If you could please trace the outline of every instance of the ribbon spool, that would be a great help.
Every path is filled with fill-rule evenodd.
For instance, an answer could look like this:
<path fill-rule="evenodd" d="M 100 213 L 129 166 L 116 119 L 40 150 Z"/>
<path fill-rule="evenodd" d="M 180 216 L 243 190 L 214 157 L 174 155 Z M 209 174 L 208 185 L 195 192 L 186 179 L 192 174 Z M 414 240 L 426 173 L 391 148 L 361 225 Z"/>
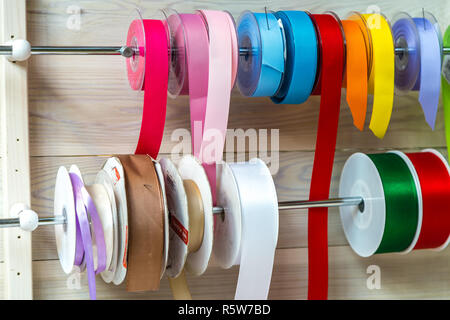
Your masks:
<path fill-rule="evenodd" d="M 110 199 L 105 187 L 101 184 L 94 184 L 85 187 L 92 199 L 99 216 L 103 232 L 104 239 L 105 245 L 105 250 L 106 258 L 104 270 L 108 269 L 110 267 L 112 259 L 114 242 L 114 232 L 112 212 L 112 208 Z M 93 230 L 93 226 L 91 223 L 91 233 L 93 237 L 93 249 L 94 265 L 94 269 L 98 269 L 97 249 L 96 240 L 95 238 L 96 234 L 95 230 Z M 100 272 L 103 273 L 104 271 Z"/>
<path fill-rule="evenodd" d="M 403 49 L 403 50 L 400 54 L 395 56 L 395 66 L 396 70 L 395 75 L 395 85 L 400 93 L 412 90 L 418 79 L 421 68 L 421 49 L 419 33 L 413 20 L 409 14 L 403 12 L 396 15 L 393 20 L 392 32 L 393 34 L 395 47 Z"/>
<path fill-rule="evenodd" d="M 158 290 L 160 282 L 162 270 L 164 266 L 165 234 L 165 215 L 166 210 L 163 198 L 162 186 L 159 181 L 158 175 L 152 158 L 147 155 L 121 155 L 119 158 L 124 170 L 126 183 L 125 184 L 127 196 L 129 225 L 129 239 L 127 259 L 128 266 L 127 273 L 127 291 L 132 292 L 154 290 Z"/>
<path fill-rule="evenodd" d="M 353 250 L 362 257 L 368 257 L 374 254 L 391 252 L 406 253 L 412 250 L 417 242 L 420 232 L 423 213 L 423 204 L 420 183 L 413 164 L 405 154 L 397 151 L 388 153 L 367 155 L 357 152 L 347 159 L 341 174 L 339 193 L 339 197 L 357 196 L 362 197 L 364 202 L 363 206 L 355 207 L 340 207 L 341 220 L 346 237 Z"/>
<path fill-rule="evenodd" d="M 413 249 L 435 249 L 439 251 L 447 247 L 450 240 L 450 217 L 449 213 L 450 185 L 450 168 L 444 157 L 437 151 L 433 149 L 426 149 L 422 152 L 414 153 L 407 153 L 406 155 L 415 167 L 420 183 L 421 193 L 423 200 L 423 217 L 420 231 L 420 235 Z"/>
<path fill-rule="evenodd" d="M 310 95 L 312 91 L 316 77 L 318 56 L 318 42 L 316 32 L 313 24 L 309 16 L 306 12 L 298 11 L 280 11 L 274 14 L 277 19 L 282 22 L 285 38 L 286 53 L 285 66 L 280 87 L 277 93 L 271 97 L 272 101 L 276 103 L 291 104 L 299 104 L 305 102 Z"/>
<path fill-rule="evenodd" d="M 163 204 L 163 208 L 164 230 L 164 243 L 161 266 L 161 272 L 160 279 L 162 279 L 164 272 L 165 272 L 168 260 L 169 244 L 169 213 L 167 199 L 164 175 L 160 163 L 153 159 L 152 159 L 154 164 L 162 196 Z"/>
<path fill-rule="evenodd" d="M 112 245 L 111 249 L 107 249 L 108 254 L 111 256 L 110 261 L 107 268 L 101 274 L 102 279 L 107 283 L 109 283 L 113 280 L 117 267 L 119 256 L 119 227 L 118 211 L 114 189 L 112 180 L 108 174 L 104 170 L 100 170 L 96 176 L 95 181 L 95 185 L 100 185 L 104 187 L 108 197 L 111 212 L 112 224 L 109 229 L 112 231 Z M 106 226 L 103 228 L 107 229 Z"/>
<path fill-rule="evenodd" d="M 255 97 L 266 96 L 274 96 L 280 88 L 281 80 L 285 69 L 285 57 L 284 36 L 283 31 L 274 13 L 254 13 L 246 10 L 239 18 L 237 30 L 238 36 L 238 47 L 248 51 L 248 54 L 239 56 L 239 66 L 237 80 L 239 89 L 243 95 Z"/>
<path fill-rule="evenodd" d="M 259 159 L 253 159 L 248 162 L 231 164 L 223 163 L 220 172 L 218 186 L 218 204 L 224 208 L 225 214 L 221 217 L 215 216 L 214 241 L 214 255 L 220 266 L 224 268 L 229 268 L 233 265 L 240 265 L 239 274 L 235 296 L 237 300 L 247 299 L 258 300 L 267 299 L 271 280 L 274 258 L 278 237 L 278 205 L 276 191 L 271 174 L 264 162 Z"/>
<path fill-rule="evenodd" d="M 238 49 L 233 17 L 227 12 L 208 10 L 201 10 L 193 14 L 181 14 L 180 18 L 184 26 L 186 38 L 186 61 L 188 69 L 192 71 L 187 73 L 188 79 L 185 79 L 185 85 L 181 92 L 183 94 L 189 93 L 190 99 L 190 108 L 193 155 L 203 163 L 211 185 L 215 186 L 215 164 L 222 159 L 223 149 L 226 133 L 231 90 L 236 78 Z M 212 188 L 213 198 L 215 197 L 215 188 Z"/>
<path fill-rule="evenodd" d="M 390 26 L 388 20 L 382 14 L 376 13 L 374 14 L 362 14 L 365 23 L 370 32 L 372 43 L 372 50 L 373 52 L 371 70 L 369 80 L 369 93 L 373 93 L 373 100 L 372 113 L 369 127 L 377 138 L 383 138 L 387 130 L 392 112 L 394 91 L 395 56 L 394 51 L 394 45 Z"/>
<path fill-rule="evenodd" d="M 143 19 L 139 11 L 138 12 L 139 17 L 131 22 L 127 37 L 127 46 L 131 47 L 138 53 L 127 59 L 126 62 L 129 82 L 132 90 L 144 90 L 144 100 L 140 134 L 135 154 L 148 154 L 155 159 L 158 154 L 163 136 L 166 112 L 167 95 L 169 75 L 169 59 L 172 60 L 172 54 L 168 54 L 171 47 L 170 41 L 171 37 L 168 28 L 170 21 Z M 177 88 L 178 82 L 174 76 L 174 84 L 170 86 Z"/>
<path fill-rule="evenodd" d="M 400 91 L 419 90 L 419 100 L 425 115 L 425 119 L 432 129 L 434 129 L 439 100 L 440 86 L 439 75 L 441 68 L 442 53 L 441 46 L 442 41 L 440 31 L 434 27 L 437 25 L 435 18 L 430 14 L 426 12 L 422 18 L 415 18 L 411 19 L 407 14 L 401 12 L 393 26 L 394 41 L 397 47 L 404 49 L 404 53 L 396 56 L 396 86 Z"/>
<path fill-rule="evenodd" d="M 87 271 L 90 297 L 92 299 L 96 299 L 96 292 L 95 275 L 104 271 L 107 265 L 107 256 L 105 240 L 102 222 L 95 206 L 94 202 L 85 187 L 79 170 L 76 166 L 72 166 L 69 173 L 64 166 L 59 168 L 55 186 L 55 193 L 54 212 L 55 216 L 62 215 L 67 219 L 65 225 L 55 225 L 55 232 L 58 254 L 63 269 L 67 274 L 72 271 L 74 266 L 85 266 Z M 107 240 L 111 240 L 109 236 Z"/>
<path fill-rule="evenodd" d="M 168 259 L 166 271 L 168 278 L 176 278 L 181 274 L 187 257 L 188 251 L 189 229 L 189 220 L 188 201 L 185 189 L 184 188 L 183 181 L 172 161 L 167 158 L 162 158 L 160 162 L 165 182 L 165 190 L 167 197 L 167 203 L 170 214 L 169 245 Z"/>
<path fill-rule="evenodd" d="M 346 42 L 346 64 L 343 85 L 346 89 L 346 96 L 348 105 L 351 111 L 354 125 L 361 131 L 363 130 L 367 108 L 368 81 L 370 74 L 371 54 L 371 50 L 370 32 L 359 14 L 355 13 L 348 18 L 342 21 Z"/>
<path fill-rule="evenodd" d="M 128 235 L 128 211 L 127 198 L 125 186 L 125 175 L 123 167 L 119 159 L 115 157 L 112 157 L 107 160 L 102 167 L 96 178 L 96 182 L 111 180 L 116 206 L 117 216 L 117 258 L 115 259 L 116 263 L 110 270 L 106 270 L 102 273 L 102 277 L 106 283 L 112 282 L 116 285 L 120 285 L 125 279 L 127 272 Z"/>
<path fill-rule="evenodd" d="M 169 159 L 163 158 L 161 164 L 166 184 L 166 190 L 168 205 L 170 213 L 170 232 L 169 259 L 167 267 L 167 273 L 174 298 L 178 300 L 182 299 L 185 300 L 191 298 L 184 271 L 184 266 L 188 255 L 197 252 L 202 246 L 204 237 L 205 221 L 204 206 L 200 190 L 194 181 L 189 179 L 183 181 L 176 168 Z"/>
<path fill-rule="evenodd" d="M 183 181 L 190 180 L 195 184 L 199 191 L 201 197 L 203 209 L 204 219 L 203 238 L 198 249 L 188 253 L 185 265 L 185 269 L 192 274 L 198 276 L 205 272 L 211 255 L 213 244 L 213 224 L 212 201 L 211 188 L 205 171 L 197 159 L 190 155 L 186 155 L 179 161 L 178 170 L 179 174 Z"/>

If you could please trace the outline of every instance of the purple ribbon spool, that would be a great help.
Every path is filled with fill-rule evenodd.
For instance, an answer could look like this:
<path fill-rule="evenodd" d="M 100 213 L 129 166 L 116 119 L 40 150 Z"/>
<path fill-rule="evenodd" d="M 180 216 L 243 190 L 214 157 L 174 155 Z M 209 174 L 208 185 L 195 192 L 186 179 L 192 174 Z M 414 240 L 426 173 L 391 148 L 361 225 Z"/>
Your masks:
<path fill-rule="evenodd" d="M 94 203 L 86 189 L 82 180 L 76 173 L 69 173 L 72 184 L 74 194 L 76 214 L 77 231 L 76 254 L 75 265 L 79 266 L 84 262 L 86 265 L 90 297 L 92 300 L 96 300 L 96 288 L 95 275 L 105 270 L 106 266 L 106 246 L 104 238 L 103 227 Z M 96 241 L 97 249 L 98 265 L 96 270 L 94 270 L 94 264 L 93 249 L 90 225 L 89 216 L 90 216 L 94 230 L 94 236 Z M 84 260 L 79 258 L 84 256 Z"/>
<path fill-rule="evenodd" d="M 420 51 L 420 39 L 414 22 L 406 13 L 402 13 L 399 18 L 394 24 L 392 28 L 395 46 L 397 48 L 401 48 L 406 50 L 399 55 L 396 55 L 395 72 L 395 84 L 396 88 L 403 92 L 412 90 L 418 80 L 421 66 Z"/>

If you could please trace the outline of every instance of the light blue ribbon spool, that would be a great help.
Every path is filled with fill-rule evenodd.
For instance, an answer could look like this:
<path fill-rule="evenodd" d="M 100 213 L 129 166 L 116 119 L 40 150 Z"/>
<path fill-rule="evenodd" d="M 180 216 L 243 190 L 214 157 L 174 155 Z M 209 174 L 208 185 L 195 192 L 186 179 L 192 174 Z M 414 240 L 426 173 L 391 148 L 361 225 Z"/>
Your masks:
<path fill-rule="evenodd" d="M 273 13 L 253 13 L 249 11 L 245 11 L 239 19 L 237 28 L 239 49 L 249 50 L 247 55 L 240 55 L 237 80 L 239 89 L 243 95 L 252 97 L 271 96 L 275 95 L 279 89 L 285 66 L 284 51 L 284 36 L 283 31 L 276 17 Z"/>
<path fill-rule="evenodd" d="M 277 18 L 281 20 L 285 33 L 287 54 L 285 71 L 280 89 L 272 98 L 275 103 L 286 104 L 299 104 L 305 102 L 312 92 L 316 77 L 318 56 L 317 37 L 314 25 L 311 19 L 307 13 L 302 11 L 280 11 L 275 14 Z"/>

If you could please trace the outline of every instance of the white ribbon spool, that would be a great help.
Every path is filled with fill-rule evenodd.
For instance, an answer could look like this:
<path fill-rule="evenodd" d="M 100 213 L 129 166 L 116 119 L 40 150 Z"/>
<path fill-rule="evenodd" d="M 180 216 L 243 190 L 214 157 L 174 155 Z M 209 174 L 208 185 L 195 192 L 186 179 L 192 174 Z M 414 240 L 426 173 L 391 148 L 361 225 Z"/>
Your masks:
<path fill-rule="evenodd" d="M 214 249 L 215 257 L 223 267 L 228 268 L 232 265 L 240 265 L 239 274 L 235 296 L 235 300 L 260 300 L 267 299 L 269 291 L 278 236 L 279 219 L 278 204 L 275 186 L 269 170 L 263 161 L 259 159 L 253 159 L 248 162 L 231 164 L 224 163 L 220 171 L 218 187 L 218 204 L 224 208 L 225 213 L 223 219 L 220 215 L 215 217 L 215 245 Z"/>
<path fill-rule="evenodd" d="M 76 240 L 76 220 L 75 203 L 72 185 L 69 174 L 66 168 L 61 166 L 58 171 L 55 185 L 54 204 L 54 216 L 64 216 L 66 219 L 66 224 L 61 224 L 55 225 L 55 236 L 57 249 L 59 260 L 63 270 L 66 274 L 70 274 L 72 272 L 75 260 Z"/>
<path fill-rule="evenodd" d="M 124 281 L 127 271 L 127 256 L 128 234 L 128 212 L 125 185 L 125 177 L 123 167 L 119 159 L 115 157 L 112 157 L 107 160 L 103 166 L 102 170 L 104 170 L 112 180 L 113 184 L 114 195 L 116 200 L 118 215 L 118 256 L 116 270 L 113 280 L 113 284 L 119 285 Z"/>
<path fill-rule="evenodd" d="M 101 274 L 102 279 L 107 283 L 110 283 L 113 279 L 116 271 L 118 260 L 118 251 L 119 241 L 118 243 L 119 236 L 118 213 L 117 206 L 114 193 L 112 180 L 108 174 L 104 170 L 100 170 L 97 174 L 95 180 L 95 184 L 103 185 L 108 195 L 111 209 L 113 224 L 113 245 L 111 255 L 111 261 L 109 265 Z"/>
<path fill-rule="evenodd" d="M 170 214 L 171 226 L 169 229 L 169 247 L 167 267 L 166 271 L 168 276 L 172 278 L 178 277 L 183 269 L 188 253 L 188 244 L 182 234 L 183 230 L 189 235 L 189 219 L 187 198 L 182 179 L 172 161 L 167 158 L 161 158 L 160 163 L 164 175 L 167 203 Z"/>
<path fill-rule="evenodd" d="M 168 257 L 169 245 L 169 223 L 168 214 L 169 216 L 165 187 L 164 176 L 162 171 L 161 166 L 158 162 L 152 159 L 154 163 L 155 169 L 157 175 L 161 190 L 163 199 L 164 209 L 164 244 L 162 258 L 161 269 L 161 273 L 160 278 L 162 278 L 164 273 L 166 269 Z"/>

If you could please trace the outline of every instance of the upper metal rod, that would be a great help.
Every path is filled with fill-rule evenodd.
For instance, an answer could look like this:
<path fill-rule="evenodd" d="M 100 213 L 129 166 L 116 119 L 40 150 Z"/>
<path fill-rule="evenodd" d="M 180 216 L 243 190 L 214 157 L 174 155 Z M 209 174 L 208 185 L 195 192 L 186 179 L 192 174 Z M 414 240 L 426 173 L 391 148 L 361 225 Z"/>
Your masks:
<path fill-rule="evenodd" d="M 362 197 L 348 197 L 344 198 L 337 198 L 325 200 L 313 201 L 307 200 L 291 201 L 287 201 L 279 202 L 278 205 L 279 210 L 288 210 L 303 209 L 323 207 L 330 207 L 353 206 L 358 206 L 361 211 L 363 212 L 364 202 Z M 64 216 L 60 215 L 61 216 L 46 217 L 42 217 L 38 219 L 38 226 L 48 225 L 52 225 L 65 224 L 66 220 Z M 20 222 L 19 218 L 8 218 L 4 219 L 0 219 L 0 228 L 20 227 Z M 225 212 L 224 208 L 220 207 L 213 207 L 213 214 L 217 215 L 220 214 L 224 214 Z"/>
<path fill-rule="evenodd" d="M 119 47 L 109 46 L 102 47 L 98 46 L 31 46 L 31 54 L 36 55 L 121 55 L 127 58 L 131 58 L 134 54 L 138 54 L 138 50 L 128 46 L 123 46 Z M 10 55 L 12 52 L 12 46 L 0 46 L 0 55 Z M 250 53 L 250 49 L 246 48 L 239 48 L 239 54 L 244 57 Z M 395 50 L 395 54 L 399 55 L 404 54 L 407 49 L 398 46 Z M 450 48 L 444 47 L 442 51 L 444 55 L 450 55 Z"/>

